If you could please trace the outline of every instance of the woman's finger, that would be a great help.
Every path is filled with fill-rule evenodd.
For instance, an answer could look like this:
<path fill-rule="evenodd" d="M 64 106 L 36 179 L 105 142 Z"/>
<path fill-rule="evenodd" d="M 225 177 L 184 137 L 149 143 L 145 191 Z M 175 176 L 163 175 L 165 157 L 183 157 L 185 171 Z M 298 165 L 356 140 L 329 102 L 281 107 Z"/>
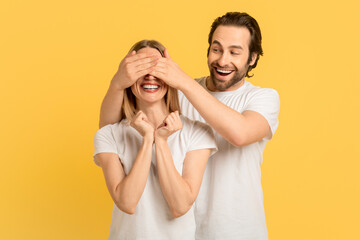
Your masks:
<path fill-rule="evenodd" d="M 173 123 L 172 122 L 168 116 L 165 121 L 166 125 L 166 127 L 170 132 L 173 131 L 174 127 Z"/>
<path fill-rule="evenodd" d="M 172 113 L 173 118 L 174 118 L 176 129 L 178 130 L 182 128 L 182 124 L 179 113 L 180 112 L 176 111 Z"/>

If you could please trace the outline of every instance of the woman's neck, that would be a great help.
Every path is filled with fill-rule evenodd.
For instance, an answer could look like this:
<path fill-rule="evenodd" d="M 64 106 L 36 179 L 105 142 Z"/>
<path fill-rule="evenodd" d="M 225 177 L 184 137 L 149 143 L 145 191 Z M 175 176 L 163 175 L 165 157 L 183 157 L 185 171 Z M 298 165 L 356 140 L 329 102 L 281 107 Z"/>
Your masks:
<path fill-rule="evenodd" d="M 155 129 L 161 124 L 162 124 L 166 116 L 168 116 L 169 112 L 166 106 L 165 101 L 160 101 L 155 103 L 151 103 L 141 102 L 137 103 L 138 107 L 137 110 L 140 110 L 145 113 L 149 121 L 153 126 Z"/>

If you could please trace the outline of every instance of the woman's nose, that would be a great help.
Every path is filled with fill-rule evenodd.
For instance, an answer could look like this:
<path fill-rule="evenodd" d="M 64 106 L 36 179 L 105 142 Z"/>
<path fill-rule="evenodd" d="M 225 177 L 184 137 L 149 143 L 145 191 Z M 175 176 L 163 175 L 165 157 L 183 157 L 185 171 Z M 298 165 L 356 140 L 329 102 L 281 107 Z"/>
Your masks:
<path fill-rule="evenodd" d="M 146 75 L 145 75 L 144 79 L 147 80 L 154 80 L 157 78 L 149 74 Z"/>

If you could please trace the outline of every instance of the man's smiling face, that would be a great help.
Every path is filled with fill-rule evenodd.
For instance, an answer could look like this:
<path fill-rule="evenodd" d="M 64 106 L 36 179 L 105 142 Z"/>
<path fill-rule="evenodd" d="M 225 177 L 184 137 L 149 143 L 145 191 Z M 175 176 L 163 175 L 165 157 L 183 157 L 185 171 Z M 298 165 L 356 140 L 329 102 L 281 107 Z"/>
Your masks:
<path fill-rule="evenodd" d="M 208 64 L 210 72 L 210 80 L 206 86 L 212 91 L 233 91 L 240 87 L 244 81 L 242 81 L 246 75 L 248 67 L 254 63 L 256 59 L 256 55 L 252 56 L 250 63 L 248 63 L 249 55 L 250 32 L 247 28 L 243 27 L 219 25 L 216 29 L 213 35 L 208 57 Z"/>

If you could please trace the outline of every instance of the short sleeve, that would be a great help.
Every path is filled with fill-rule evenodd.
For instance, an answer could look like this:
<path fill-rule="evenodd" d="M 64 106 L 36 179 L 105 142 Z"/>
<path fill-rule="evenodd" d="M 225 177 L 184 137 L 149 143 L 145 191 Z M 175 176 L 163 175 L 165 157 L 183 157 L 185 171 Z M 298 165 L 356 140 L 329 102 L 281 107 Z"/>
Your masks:
<path fill-rule="evenodd" d="M 95 149 L 93 157 L 94 156 L 99 153 L 116 153 L 117 155 L 117 149 L 115 139 L 112 130 L 112 125 L 107 125 L 97 131 L 94 138 L 94 147 Z M 94 158 L 95 164 L 99 165 L 95 160 Z"/>
<path fill-rule="evenodd" d="M 201 149 L 211 149 L 211 155 L 213 155 L 217 150 L 214 134 L 212 130 L 207 124 L 197 121 L 193 121 L 193 125 L 188 144 L 187 151 L 189 151 Z"/>
<path fill-rule="evenodd" d="M 253 94 L 244 110 L 244 111 L 249 110 L 257 112 L 264 116 L 268 122 L 271 130 L 269 134 L 264 138 L 270 140 L 274 134 L 278 126 L 278 118 L 280 107 L 280 101 L 279 96 L 276 90 L 272 89 L 266 89 L 262 88 L 257 91 Z"/>

